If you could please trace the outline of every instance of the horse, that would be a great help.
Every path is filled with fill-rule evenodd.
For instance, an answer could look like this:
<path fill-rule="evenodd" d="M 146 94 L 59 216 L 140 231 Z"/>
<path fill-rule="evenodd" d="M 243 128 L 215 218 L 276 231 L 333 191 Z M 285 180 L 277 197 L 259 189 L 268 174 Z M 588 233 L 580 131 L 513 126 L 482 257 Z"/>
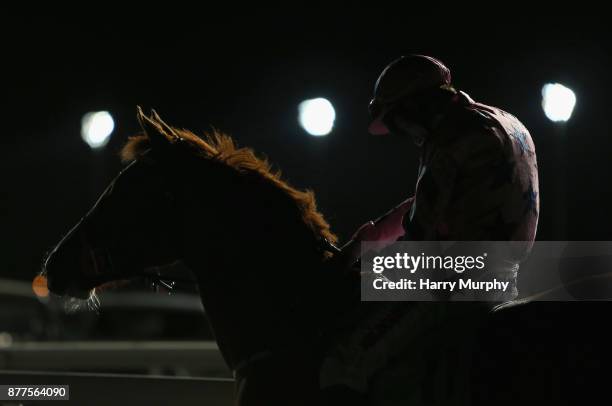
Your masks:
<path fill-rule="evenodd" d="M 318 209 L 313 191 L 294 188 L 266 160 L 259 157 L 250 149 L 237 146 L 231 137 L 216 130 L 200 137 L 190 131 L 169 126 L 154 111 L 148 116 L 138 107 L 137 116 L 143 132 L 129 139 L 121 151 L 121 158 L 127 165 L 109 185 L 86 215 L 64 236 L 46 258 L 42 271 L 50 291 L 57 295 L 95 301 L 96 292 L 112 284 L 151 274 L 151 270 L 180 261 L 189 267 L 194 274 L 208 319 L 224 359 L 236 375 L 238 405 L 271 404 L 315 405 L 320 401 L 318 374 L 320 358 L 321 315 L 326 312 L 320 287 L 334 274 L 329 265 L 337 238 Z"/>
<path fill-rule="evenodd" d="M 148 116 L 138 107 L 137 115 L 143 133 L 129 139 L 120 152 L 126 166 L 109 185 L 94 205 L 48 254 L 41 271 L 50 292 L 60 296 L 76 298 L 95 308 L 98 292 L 136 278 L 160 278 L 159 269 L 180 261 L 192 271 L 211 327 L 225 361 L 236 377 L 236 398 L 239 405 L 391 404 L 403 404 L 416 386 L 428 395 L 430 375 L 419 372 L 425 364 L 429 370 L 438 353 L 457 353 L 437 334 L 424 336 L 417 342 L 415 325 L 431 323 L 410 316 L 411 303 L 360 303 L 359 273 L 345 270 L 354 257 L 354 246 L 345 245 L 340 253 L 334 245 L 338 239 L 317 207 L 314 192 L 293 187 L 264 159 L 258 157 L 253 150 L 237 146 L 231 137 L 216 130 L 200 137 L 190 131 L 169 126 L 154 111 Z M 375 349 L 363 357 L 354 352 L 355 345 Z M 466 330 L 458 316 L 453 327 Z M 404 351 L 392 356 L 387 348 L 396 348 Z M 434 312 L 440 306 L 418 305 Z M 367 388 L 354 388 L 368 379 Z M 397 326 L 399 333 L 383 334 Z M 382 369 L 376 366 L 381 361 L 390 366 Z M 372 357 L 382 356 L 369 366 Z M 406 379 L 417 383 L 406 385 Z"/>

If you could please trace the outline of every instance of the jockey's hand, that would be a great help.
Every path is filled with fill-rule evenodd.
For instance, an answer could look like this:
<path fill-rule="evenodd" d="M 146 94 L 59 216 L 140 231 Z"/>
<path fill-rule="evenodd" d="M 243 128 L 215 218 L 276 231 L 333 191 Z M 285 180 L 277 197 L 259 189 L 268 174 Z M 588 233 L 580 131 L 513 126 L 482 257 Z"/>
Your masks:
<path fill-rule="evenodd" d="M 380 233 L 374 221 L 368 221 L 357 229 L 352 236 L 350 241 L 374 241 L 378 239 Z"/>
<path fill-rule="evenodd" d="M 345 267 L 350 267 L 357 262 L 361 255 L 361 242 L 376 242 L 370 247 L 377 251 L 396 241 L 406 233 L 402 224 L 405 215 L 410 209 L 414 201 L 413 196 L 400 204 L 376 220 L 365 223 L 354 233 L 350 240 L 341 248 L 342 252 L 342 257 L 341 261 Z"/>
<path fill-rule="evenodd" d="M 373 241 L 377 239 L 378 232 L 375 224 L 373 221 L 369 221 L 364 224 L 356 231 L 348 242 L 341 248 L 342 256 L 342 265 L 349 268 L 354 264 L 355 264 L 360 257 L 361 251 L 361 241 Z"/>

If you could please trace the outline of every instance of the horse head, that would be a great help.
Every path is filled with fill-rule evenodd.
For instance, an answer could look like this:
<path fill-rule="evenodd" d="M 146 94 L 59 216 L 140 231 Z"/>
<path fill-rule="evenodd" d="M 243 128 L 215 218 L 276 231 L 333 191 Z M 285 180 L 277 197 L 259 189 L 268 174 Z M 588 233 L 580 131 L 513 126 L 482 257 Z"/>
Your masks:
<path fill-rule="evenodd" d="M 177 238 L 181 224 L 176 216 L 175 199 L 170 190 L 168 168 L 173 168 L 170 161 L 179 139 L 177 134 L 154 113 L 148 118 L 139 108 L 138 115 L 144 134 L 129 142 L 122 154 L 131 162 L 115 177 L 90 210 L 65 236 L 51 251 L 44 262 L 43 273 L 47 280 L 49 290 L 53 293 L 84 299 L 88 297 L 94 288 L 110 281 L 128 279 L 138 276 L 150 267 L 168 264 L 181 258 L 181 245 Z"/>

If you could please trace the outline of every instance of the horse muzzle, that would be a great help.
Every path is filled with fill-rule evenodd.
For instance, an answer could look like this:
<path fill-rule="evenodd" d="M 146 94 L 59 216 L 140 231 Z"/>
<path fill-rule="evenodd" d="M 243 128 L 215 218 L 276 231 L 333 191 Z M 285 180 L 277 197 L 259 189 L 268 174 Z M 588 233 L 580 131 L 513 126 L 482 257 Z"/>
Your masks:
<path fill-rule="evenodd" d="M 89 298 L 91 289 L 96 286 L 97 275 L 100 271 L 99 265 L 97 264 L 96 259 L 91 250 L 77 238 L 68 238 L 63 240 L 51 253 L 47 258 L 43 267 L 43 272 L 47 279 L 47 286 L 50 292 L 60 296 L 68 296 L 83 299 Z"/>

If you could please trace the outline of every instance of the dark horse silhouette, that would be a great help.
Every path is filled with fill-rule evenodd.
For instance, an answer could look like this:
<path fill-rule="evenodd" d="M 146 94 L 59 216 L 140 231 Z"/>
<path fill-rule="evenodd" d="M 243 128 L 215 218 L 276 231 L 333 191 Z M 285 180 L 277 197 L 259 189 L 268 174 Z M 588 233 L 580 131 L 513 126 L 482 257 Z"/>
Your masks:
<path fill-rule="evenodd" d="M 208 317 L 223 355 L 230 368 L 238 371 L 238 404 L 316 404 L 318 395 L 318 373 L 319 353 L 317 343 L 320 328 L 321 308 L 316 307 L 318 287 L 330 272 L 326 262 L 331 255 L 324 241 L 335 242 L 336 238 L 328 224 L 317 210 L 313 193 L 293 188 L 249 149 L 237 147 L 229 136 L 216 132 L 201 138 L 188 131 L 170 127 L 154 112 L 147 118 L 139 108 L 138 115 L 144 133 L 129 140 L 122 151 L 122 158 L 130 163 L 111 183 L 94 206 L 49 254 L 44 266 L 49 290 L 55 294 L 86 299 L 96 293 L 95 289 L 110 282 L 138 277 L 154 267 L 182 260 L 194 273 Z"/>
<path fill-rule="evenodd" d="M 345 276 L 335 264 L 330 243 L 337 240 L 321 214 L 317 210 L 313 193 L 292 188 L 249 149 L 235 147 L 231 137 L 215 132 L 204 138 L 168 126 L 155 113 L 149 118 L 139 109 L 138 116 L 145 134 L 132 138 L 122 150 L 123 159 L 130 163 L 109 186 L 89 213 L 67 234 L 46 259 L 43 271 L 51 293 L 84 299 L 95 298 L 95 291 L 104 285 L 145 275 L 153 268 L 178 261 L 184 262 L 194 273 L 206 312 L 225 360 L 237 376 L 237 402 L 241 405 L 276 405 L 356 404 L 363 398 L 349 399 L 353 393 L 320 391 L 320 367 L 333 330 L 352 327 L 344 318 L 346 308 L 364 308 L 351 301 L 351 290 L 346 294 L 336 287 L 345 285 Z M 477 357 L 448 370 L 472 376 L 471 405 L 552 403 L 575 404 L 588 393 L 605 394 L 607 386 L 590 385 L 612 361 L 609 332 L 604 334 L 598 327 L 609 315 L 609 306 L 587 302 L 579 304 L 537 303 L 502 307 L 472 336 L 462 318 L 456 318 L 444 334 L 424 335 L 426 347 L 413 345 L 404 364 L 422 361 L 410 376 L 395 362 L 367 395 L 371 399 L 390 399 L 389 387 L 397 389 L 396 404 L 404 404 L 408 399 L 402 390 L 421 381 L 425 396 L 444 392 L 433 389 L 432 360 L 445 359 L 450 363 L 471 346 L 477 349 Z M 466 387 L 453 377 L 449 387 Z M 431 351 L 434 358 L 424 357 Z"/>

